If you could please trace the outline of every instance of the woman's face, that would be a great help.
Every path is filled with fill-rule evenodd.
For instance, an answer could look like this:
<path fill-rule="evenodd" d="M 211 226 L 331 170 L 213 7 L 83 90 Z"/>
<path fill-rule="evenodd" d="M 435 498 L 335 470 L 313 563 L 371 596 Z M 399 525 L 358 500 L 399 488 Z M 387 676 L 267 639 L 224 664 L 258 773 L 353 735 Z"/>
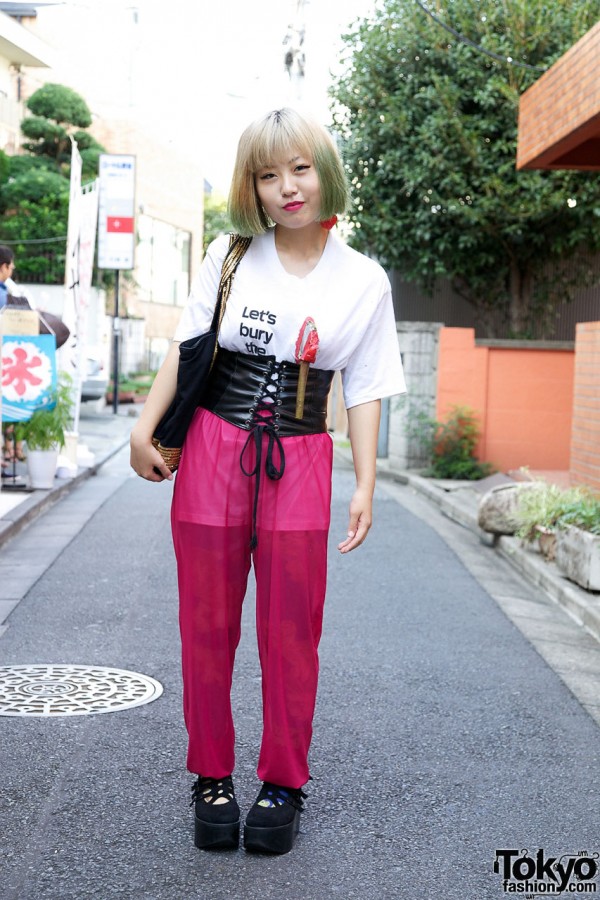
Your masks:
<path fill-rule="evenodd" d="M 261 168 L 255 175 L 255 184 L 259 199 L 267 214 L 277 225 L 295 229 L 305 227 L 319 221 L 321 200 L 318 176 L 311 158 L 296 151 L 291 151 L 283 157 L 275 160 L 271 165 Z"/>

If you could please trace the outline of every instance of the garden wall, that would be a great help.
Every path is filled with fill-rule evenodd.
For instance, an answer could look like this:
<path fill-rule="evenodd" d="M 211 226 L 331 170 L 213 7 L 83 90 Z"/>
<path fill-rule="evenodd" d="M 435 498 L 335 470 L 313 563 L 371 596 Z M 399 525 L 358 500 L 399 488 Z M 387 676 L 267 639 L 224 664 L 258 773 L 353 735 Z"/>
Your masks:
<path fill-rule="evenodd" d="M 525 466 L 538 470 L 569 470 L 574 378 L 574 349 L 572 343 L 486 340 L 475 341 L 474 330 L 463 328 L 441 328 L 439 335 L 439 345 L 436 418 L 445 419 L 452 406 L 469 406 L 478 414 L 481 426 L 481 437 L 478 448 L 479 459 L 493 463 L 502 472 Z"/>
<path fill-rule="evenodd" d="M 387 454 L 391 465 L 400 469 L 425 467 L 429 461 L 418 436 L 411 432 L 410 424 L 418 414 L 431 418 L 435 415 L 436 387 L 438 380 L 438 336 L 442 326 L 438 323 L 416 322 L 401 322 L 396 323 L 399 344 L 407 387 L 407 394 L 391 398 L 389 403 L 388 438 Z"/>
<path fill-rule="evenodd" d="M 600 491 L 600 322 L 586 322 L 577 325 L 575 359 L 575 368 L 570 470 L 572 483 L 585 484 Z"/>

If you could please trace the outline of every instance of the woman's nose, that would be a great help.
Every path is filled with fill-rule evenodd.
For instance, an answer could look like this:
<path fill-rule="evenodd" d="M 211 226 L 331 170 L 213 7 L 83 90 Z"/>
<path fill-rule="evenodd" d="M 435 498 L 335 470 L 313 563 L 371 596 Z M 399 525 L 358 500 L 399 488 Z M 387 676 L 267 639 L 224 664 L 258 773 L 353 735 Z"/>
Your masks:
<path fill-rule="evenodd" d="M 284 176 L 282 180 L 282 194 L 286 196 L 295 194 L 297 191 L 297 187 L 293 178 L 289 176 Z"/>

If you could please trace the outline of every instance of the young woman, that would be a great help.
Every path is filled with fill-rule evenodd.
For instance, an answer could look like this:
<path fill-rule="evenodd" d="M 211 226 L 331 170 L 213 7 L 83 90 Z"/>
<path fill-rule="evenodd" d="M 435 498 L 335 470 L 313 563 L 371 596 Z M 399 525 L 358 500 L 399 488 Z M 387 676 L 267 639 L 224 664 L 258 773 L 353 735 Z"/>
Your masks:
<path fill-rule="evenodd" d="M 193 788 L 196 846 L 209 850 L 238 844 L 240 814 L 233 787 L 234 739 L 230 694 L 235 651 L 239 641 L 241 610 L 251 563 L 255 569 L 258 647 L 262 671 L 263 733 L 257 772 L 263 786 L 244 823 L 245 849 L 283 854 L 292 848 L 305 796 L 301 788 L 309 780 L 308 756 L 317 688 L 319 643 L 325 595 L 327 542 L 330 517 L 332 442 L 326 428 L 326 401 L 334 371 L 341 370 L 357 484 L 350 503 L 348 532 L 337 548 L 344 555 L 362 544 L 371 525 L 381 398 L 405 391 L 389 283 L 380 265 L 346 246 L 331 229 L 348 200 L 346 178 L 336 147 L 326 130 L 289 109 L 281 109 L 250 125 L 240 139 L 229 201 L 230 216 L 236 232 L 253 238 L 237 269 L 219 335 L 219 349 L 208 390 L 188 432 L 175 485 L 171 517 L 179 580 L 185 719 L 189 737 L 187 768 L 198 776 Z M 221 268 L 230 241 L 226 235 L 212 243 L 193 286 L 172 347 L 158 375 L 131 439 L 133 469 L 152 482 L 172 477 L 150 438 L 174 395 L 180 342 L 207 330 L 213 316 Z M 296 358 L 305 335 L 311 338 L 304 404 L 297 404 L 301 368 Z"/>

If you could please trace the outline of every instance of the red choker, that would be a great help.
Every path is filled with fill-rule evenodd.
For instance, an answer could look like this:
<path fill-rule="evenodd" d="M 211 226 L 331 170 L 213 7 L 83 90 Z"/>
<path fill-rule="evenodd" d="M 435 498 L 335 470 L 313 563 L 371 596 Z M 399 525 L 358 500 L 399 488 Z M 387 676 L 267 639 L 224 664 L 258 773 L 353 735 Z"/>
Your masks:
<path fill-rule="evenodd" d="M 330 219 L 324 220 L 320 222 L 321 227 L 327 230 L 331 229 L 337 224 L 338 219 L 337 215 L 333 215 Z"/>

